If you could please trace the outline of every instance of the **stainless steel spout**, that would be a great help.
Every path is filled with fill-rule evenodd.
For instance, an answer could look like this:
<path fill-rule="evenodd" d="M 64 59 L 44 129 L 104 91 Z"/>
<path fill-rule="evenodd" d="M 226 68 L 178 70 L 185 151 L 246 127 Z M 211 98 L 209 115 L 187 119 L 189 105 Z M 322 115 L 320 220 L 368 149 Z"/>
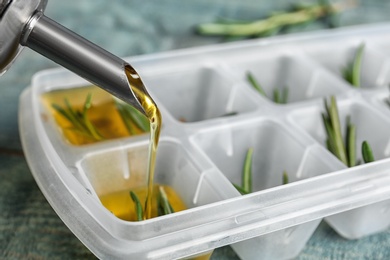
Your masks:
<path fill-rule="evenodd" d="M 125 102 L 129 103 L 144 114 L 146 113 L 130 87 L 125 68 L 132 68 L 130 64 L 110 53 L 66 28 L 47 17 L 43 13 L 47 0 L 29 0 L 26 4 L 26 0 L 0 0 L 0 74 L 6 71 L 20 52 L 22 46 L 26 46 L 72 71 L 96 85 L 102 88 Z"/>

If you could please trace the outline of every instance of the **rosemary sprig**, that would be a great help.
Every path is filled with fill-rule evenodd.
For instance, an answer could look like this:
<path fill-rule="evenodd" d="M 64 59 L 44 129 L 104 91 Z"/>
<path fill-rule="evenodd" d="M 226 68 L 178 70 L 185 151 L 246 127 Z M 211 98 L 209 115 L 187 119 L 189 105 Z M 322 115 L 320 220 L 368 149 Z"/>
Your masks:
<path fill-rule="evenodd" d="M 367 141 L 363 141 L 362 146 L 362 152 L 363 160 L 365 163 L 369 163 L 374 161 L 374 158 L 372 150 L 370 146 Z"/>
<path fill-rule="evenodd" d="M 360 44 L 356 52 L 353 60 L 343 71 L 343 78 L 353 86 L 357 88 L 361 86 L 360 78 L 361 80 L 361 67 L 363 54 L 365 46 L 364 42 Z"/>
<path fill-rule="evenodd" d="M 165 191 L 163 186 L 159 186 L 159 195 L 158 199 L 159 209 L 159 216 L 174 213 L 174 210 L 168 199 L 168 197 Z"/>
<path fill-rule="evenodd" d="M 276 88 L 273 91 L 273 102 L 277 103 L 278 104 L 286 104 L 288 101 L 288 97 L 289 91 L 287 87 L 286 87 L 281 90 Z M 247 79 L 250 84 L 263 96 L 267 98 L 268 98 L 264 90 L 259 83 L 252 74 L 253 73 L 247 72 Z"/>
<path fill-rule="evenodd" d="M 249 148 L 246 154 L 245 160 L 243 168 L 242 179 L 242 185 L 240 186 L 236 184 L 233 184 L 236 188 L 242 195 L 251 193 L 252 191 L 252 162 L 253 152 L 253 148 Z"/>
<path fill-rule="evenodd" d="M 351 120 L 349 116 L 347 118 L 347 127 L 346 142 L 347 140 L 346 147 L 347 147 L 346 150 L 348 158 L 348 166 L 351 167 L 355 166 L 356 164 L 356 127 L 355 125 L 351 123 Z"/>
<path fill-rule="evenodd" d="M 104 140 L 104 138 L 99 132 L 90 120 L 89 120 L 87 112 L 92 106 L 92 94 L 89 93 L 86 98 L 82 110 L 75 110 L 72 106 L 67 98 L 64 99 L 65 107 L 61 107 L 60 105 L 53 103 L 52 106 L 55 110 L 69 121 L 72 125 L 74 131 L 78 133 L 88 137 L 96 141 Z"/>
<path fill-rule="evenodd" d="M 238 112 L 232 111 L 234 112 L 229 112 L 222 115 L 221 117 L 227 117 L 234 116 L 238 114 Z"/>
<path fill-rule="evenodd" d="M 142 206 L 138 197 L 133 191 L 130 191 L 130 195 L 132 200 L 133 201 L 135 206 L 135 210 L 138 222 L 143 220 L 143 211 Z"/>
<path fill-rule="evenodd" d="M 233 183 L 233 185 L 241 194 L 242 195 L 248 194 L 252 192 L 252 164 L 253 152 L 253 148 L 249 148 L 246 154 L 243 170 L 242 175 L 242 184 L 241 186 Z M 282 181 L 283 185 L 289 183 L 289 178 L 287 173 L 284 169 L 282 177 Z"/>
<path fill-rule="evenodd" d="M 286 171 L 283 171 L 283 179 L 282 177 L 283 183 L 282 181 L 283 185 L 290 183 L 289 182 L 289 177 Z"/>
<path fill-rule="evenodd" d="M 343 142 L 339 117 L 336 99 L 333 95 L 331 98 L 331 103 L 329 107 L 325 99 L 325 109 L 327 114 L 323 114 L 322 116 L 328 138 L 327 141 L 327 145 L 331 152 L 337 156 L 345 165 L 348 165 L 347 154 Z"/>
<path fill-rule="evenodd" d="M 331 5 L 325 1 L 321 0 L 318 4 L 307 6 L 300 5 L 295 7 L 292 12 L 280 12 L 271 14 L 268 18 L 264 19 L 246 22 L 240 21 L 219 21 L 215 23 L 206 23 L 198 25 L 196 29 L 199 34 L 204 35 L 211 35 L 233 37 L 262 37 L 272 35 L 284 29 L 289 26 L 297 25 L 315 21 L 321 18 L 328 17 L 340 12 L 343 8 L 342 6 Z"/>
<path fill-rule="evenodd" d="M 267 97 L 267 96 L 264 90 L 252 74 L 253 73 L 247 72 L 247 79 L 250 83 L 259 93 L 265 97 Z"/>
<path fill-rule="evenodd" d="M 252 191 L 252 162 L 253 152 L 253 148 L 249 148 L 247 152 L 245 160 L 243 173 L 242 180 L 242 187 L 247 193 L 251 193 Z"/>
<path fill-rule="evenodd" d="M 331 152 L 348 167 L 353 167 L 359 164 L 356 159 L 356 126 L 352 124 L 349 116 L 347 116 L 346 132 L 345 139 L 344 143 L 341 129 L 337 104 L 335 97 L 331 96 L 330 106 L 328 106 L 327 101 L 324 102 L 325 108 L 325 113 L 322 114 L 323 123 L 325 128 L 327 137 L 326 144 L 329 151 Z M 374 160 L 371 149 L 367 141 L 362 142 L 362 154 L 364 162 L 370 162 Z"/>
<path fill-rule="evenodd" d="M 286 104 L 288 100 L 288 95 L 289 91 L 287 87 L 286 87 L 281 90 L 279 89 L 274 89 L 273 96 L 273 101 L 278 104 Z"/>
<path fill-rule="evenodd" d="M 236 184 L 233 183 L 233 186 L 242 194 L 240 195 L 250 194 L 240 186 Z"/>
<path fill-rule="evenodd" d="M 142 131 L 145 132 L 149 132 L 150 130 L 150 124 L 148 119 L 136 109 L 133 107 L 117 99 L 115 99 L 115 104 L 120 115 L 128 131 L 131 135 L 132 135 L 136 134 L 135 129 L 132 124 L 133 124 L 137 127 Z"/>

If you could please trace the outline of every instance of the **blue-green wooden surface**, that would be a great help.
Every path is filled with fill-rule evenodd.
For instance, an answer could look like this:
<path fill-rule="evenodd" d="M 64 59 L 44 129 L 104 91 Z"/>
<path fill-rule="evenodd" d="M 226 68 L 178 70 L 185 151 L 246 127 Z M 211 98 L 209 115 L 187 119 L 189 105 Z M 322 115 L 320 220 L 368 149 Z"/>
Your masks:
<path fill-rule="evenodd" d="M 222 41 L 218 38 L 204 38 L 193 33 L 193 25 L 210 21 L 219 16 L 241 19 L 253 19 L 263 16 L 271 10 L 280 10 L 297 1 L 279 0 L 186 0 L 162 0 L 156 1 L 144 0 L 50 0 L 47 8 L 46 15 L 119 56 L 129 56 L 216 43 Z M 20 143 L 17 119 L 18 113 L 18 99 L 20 94 L 29 83 L 33 74 L 44 69 L 58 66 L 26 48 L 14 65 L 0 80 L 0 259 L 91 259 L 95 258 L 67 228 L 53 211 L 39 190 L 27 166 Z M 349 241 L 340 237 L 326 224 L 322 223 L 301 253 L 298 259 L 390 259 L 390 230 L 355 241 Z M 371 1 L 361 1 L 361 7 L 347 12 L 340 19 L 341 25 L 350 25 L 390 20 L 390 2 L 377 0 Z M 239 259 L 229 247 L 215 250 L 212 259 Z M 320 28 L 318 23 L 299 30 L 315 30 Z"/>

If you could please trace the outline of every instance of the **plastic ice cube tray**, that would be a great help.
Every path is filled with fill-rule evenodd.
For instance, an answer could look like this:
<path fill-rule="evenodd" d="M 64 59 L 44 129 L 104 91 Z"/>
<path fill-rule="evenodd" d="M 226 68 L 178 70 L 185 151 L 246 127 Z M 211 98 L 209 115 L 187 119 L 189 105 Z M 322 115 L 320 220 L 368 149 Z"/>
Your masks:
<path fill-rule="evenodd" d="M 184 211 L 140 222 L 128 222 L 116 218 L 99 202 L 98 195 L 134 187 L 134 180 L 142 180 L 145 176 L 133 176 L 144 172 L 148 135 L 111 140 L 83 146 L 71 146 L 62 136 L 53 119 L 41 102 L 41 94 L 57 89 L 73 88 L 88 85 L 84 80 L 62 69 L 43 71 L 34 76 L 31 86 L 21 95 L 20 110 L 20 129 L 24 150 L 33 174 L 40 188 L 58 215 L 79 239 L 99 258 L 122 259 L 175 259 L 201 255 L 221 246 L 230 245 L 242 259 L 289 259 L 298 255 L 323 217 L 342 236 L 353 240 L 385 229 L 390 225 L 390 108 L 384 103 L 389 95 L 387 86 L 390 82 L 390 24 L 385 24 L 255 40 L 182 50 L 127 59 L 139 72 L 162 112 L 163 128 L 157 162 L 156 181 L 174 187 L 189 209 Z M 321 120 L 324 98 L 331 95 L 337 96 L 343 126 L 347 113 L 357 126 L 357 141 L 368 140 L 378 161 L 348 169 L 325 148 L 325 134 Z M 361 42 L 366 44 L 363 60 L 362 87 L 356 90 L 342 79 L 340 71 L 349 63 Z M 240 182 L 245 153 L 249 147 L 254 147 L 253 173 L 254 192 L 243 197 L 231 184 Z M 267 95 L 272 95 L 272 88 L 289 87 L 289 104 L 278 105 L 257 93 L 244 78 L 248 70 L 260 81 Z M 282 186 L 281 172 L 288 171 L 290 183 Z M 222 116 L 230 112 L 238 113 L 231 116 Z"/>

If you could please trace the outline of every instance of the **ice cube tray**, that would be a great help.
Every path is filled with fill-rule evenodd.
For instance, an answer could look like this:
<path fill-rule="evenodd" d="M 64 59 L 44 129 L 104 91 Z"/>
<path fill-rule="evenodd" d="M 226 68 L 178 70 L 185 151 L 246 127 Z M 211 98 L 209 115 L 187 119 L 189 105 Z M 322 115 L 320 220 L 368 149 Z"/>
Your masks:
<path fill-rule="evenodd" d="M 242 259 L 290 259 L 297 256 L 323 218 L 342 236 L 351 239 L 359 238 L 386 229 L 390 224 L 390 109 L 385 102 L 389 95 L 387 86 L 390 82 L 390 24 L 384 24 L 209 46 L 138 57 L 128 59 L 139 72 L 162 112 L 163 128 L 157 162 L 156 181 L 172 186 L 179 194 L 189 209 L 184 211 L 140 222 L 129 222 L 116 218 L 99 202 L 98 195 L 130 188 L 146 177 L 138 173 L 144 171 L 148 135 L 116 139 L 82 146 L 72 146 L 63 138 L 53 119 L 41 102 L 41 95 L 52 90 L 81 87 L 89 84 L 66 70 L 58 69 L 40 72 L 33 77 L 31 85 L 21 96 L 20 109 L 20 133 L 27 160 L 38 185 L 57 214 L 79 239 L 99 258 L 122 259 L 169 259 L 186 258 L 207 253 L 218 247 L 230 244 Z M 369 140 L 378 161 L 348 169 L 325 148 L 325 135 L 320 116 L 323 109 L 323 98 L 331 95 L 337 96 L 343 125 L 344 115 L 349 114 L 357 127 L 357 141 Z M 351 60 L 358 45 L 363 42 L 367 45 L 363 61 L 362 88 L 355 89 L 342 79 L 340 71 Z M 254 192 L 242 197 L 232 184 L 240 181 L 245 152 L 250 147 L 254 148 L 253 172 Z M 248 69 L 256 76 L 269 96 L 274 88 L 288 86 L 290 90 L 289 103 L 284 105 L 276 104 L 256 92 L 244 78 Z M 281 174 L 285 170 L 289 173 L 290 183 L 282 186 Z M 231 116 L 222 116 L 231 112 L 238 113 Z"/>

